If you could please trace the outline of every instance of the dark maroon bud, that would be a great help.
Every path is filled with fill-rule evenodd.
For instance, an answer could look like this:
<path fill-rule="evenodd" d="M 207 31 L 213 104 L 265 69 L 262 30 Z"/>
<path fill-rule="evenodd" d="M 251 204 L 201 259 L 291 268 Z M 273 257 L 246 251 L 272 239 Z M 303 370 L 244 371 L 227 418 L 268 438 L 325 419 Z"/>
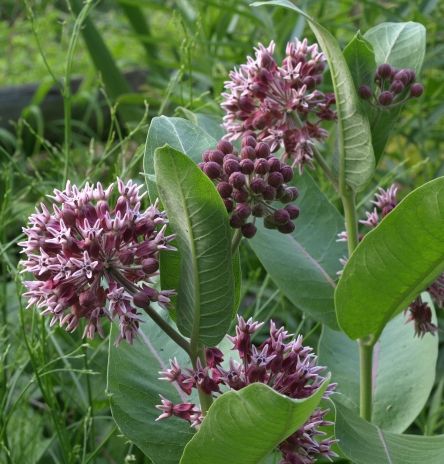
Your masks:
<path fill-rule="evenodd" d="M 314 89 L 314 88 L 316 85 L 316 78 L 315 80 L 312 76 L 308 76 L 303 79 L 303 84 L 306 85 L 307 89 L 310 90 Z"/>
<path fill-rule="evenodd" d="M 256 178 L 254 179 L 253 179 L 250 185 L 251 190 L 255 193 L 257 194 L 261 194 L 265 189 L 267 186 L 265 181 L 261 178 Z"/>
<path fill-rule="evenodd" d="M 252 211 L 252 215 L 255 217 L 261 217 L 264 215 L 265 211 L 265 210 L 264 206 L 260 204 L 257 204 L 253 206 Z"/>
<path fill-rule="evenodd" d="M 392 75 L 392 68 L 389 64 L 385 63 L 380 65 L 379 65 L 376 72 L 377 76 L 383 79 L 387 79 L 391 77 Z"/>
<path fill-rule="evenodd" d="M 227 182 L 220 182 L 216 187 L 218 191 L 222 198 L 229 198 L 233 190 L 232 186 Z"/>
<path fill-rule="evenodd" d="M 258 73 L 257 74 L 257 78 L 261 83 L 266 84 L 272 80 L 273 79 L 273 75 L 266 69 L 260 69 Z"/>
<path fill-rule="evenodd" d="M 246 223 L 248 224 L 244 224 L 241 228 L 242 235 L 246 238 L 251 238 L 255 235 L 257 230 L 256 226 L 252 223 Z"/>
<path fill-rule="evenodd" d="M 147 258 L 142 261 L 142 270 L 147 274 L 152 274 L 158 271 L 159 267 L 159 263 L 157 259 L 153 258 Z"/>
<path fill-rule="evenodd" d="M 217 145 L 217 149 L 224 153 L 224 154 L 228 154 L 233 152 L 233 146 L 229 141 L 225 140 L 220 140 Z"/>
<path fill-rule="evenodd" d="M 292 180 L 293 178 L 294 173 L 292 168 L 288 165 L 283 165 L 280 170 L 281 175 L 282 174 L 284 181 L 284 182 L 288 182 Z"/>
<path fill-rule="evenodd" d="M 394 77 L 395 80 L 399 80 L 405 85 L 409 85 L 411 76 L 407 69 L 402 69 L 395 74 Z"/>
<path fill-rule="evenodd" d="M 424 89 L 423 85 L 419 83 L 416 83 L 412 85 L 410 91 L 410 95 L 413 97 L 419 97 L 423 94 L 424 90 Z"/>
<path fill-rule="evenodd" d="M 273 156 L 272 156 L 267 160 L 269 167 L 269 171 L 271 172 L 280 171 L 282 164 L 279 159 Z"/>
<path fill-rule="evenodd" d="M 242 111 L 249 112 L 253 111 L 255 108 L 254 102 L 250 96 L 241 96 L 239 100 L 239 107 Z"/>
<path fill-rule="evenodd" d="M 251 135 L 250 135 L 243 137 L 241 145 L 243 146 L 241 147 L 249 146 L 253 148 L 255 148 L 257 142 L 256 141 L 255 137 Z"/>
<path fill-rule="evenodd" d="M 205 164 L 203 169 L 205 173 L 210 179 L 214 179 L 218 178 L 221 174 L 222 170 L 220 165 L 214 161 L 210 161 L 206 163 Z"/>
<path fill-rule="evenodd" d="M 233 211 L 235 204 L 233 200 L 229 198 L 225 199 L 223 199 L 223 201 L 228 212 L 229 212 Z"/>
<path fill-rule="evenodd" d="M 115 212 L 120 212 L 122 216 L 126 213 L 127 209 L 127 200 L 125 197 L 121 196 L 117 200 L 115 208 Z"/>
<path fill-rule="evenodd" d="M 291 220 L 293 220 L 297 218 L 299 216 L 300 212 L 299 208 L 297 206 L 293 205 L 286 205 L 284 209 L 288 212 Z"/>
<path fill-rule="evenodd" d="M 239 203 L 243 203 L 248 201 L 249 195 L 247 191 L 245 190 L 234 190 L 232 196 L 235 201 Z"/>
<path fill-rule="evenodd" d="M 270 150 L 269 145 L 264 142 L 259 142 L 256 146 L 256 154 L 258 158 L 267 158 L 270 154 Z"/>
<path fill-rule="evenodd" d="M 254 172 L 254 162 L 250 159 L 243 159 L 240 163 L 240 169 L 242 173 L 248 175 Z"/>
<path fill-rule="evenodd" d="M 241 219 L 247 219 L 251 214 L 251 208 L 248 204 L 244 203 L 241 203 L 236 206 L 235 211 L 234 213 L 238 215 Z"/>
<path fill-rule="evenodd" d="M 202 158 L 204 162 L 206 162 L 210 161 L 210 158 L 209 157 L 212 152 L 212 150 L 207 150 L 203 152 Z"/>
<path fill-rule="evenodd" d="M 273 172 L 268 175 L 268 184 L 274 187 L 278 187 L 282 185 L 284 183 L 284 179 L 282 174 L 279 172 Z"/>
<path fill-rule="evenodd" d="M 143 289 L 136 293 L 133 297 L 133 303 L 137 306 L 143 308 L 147 308 L 149 305 L 151 301 L 156 301 L 158 296 L 158 292 L 154 289 L 147 286 L 146 285 Z"/>
<path fill-rule="evenodd" d="M 238 162 L 239 162 L 239 157 L 233 154 L 226 154 L 224 158 L 224 162 L 230 160 L 234 160 Z"/>
<path fill-rule="evenodd" d="M 65 223 L 65 225 L 70 226 L 74 226 L 76 222 L 76 218 L 77 216 L 74 210 L 73 210 L 65 204 L 63 208 L 62 214 L 62 218 Z M 109 207 L 107 202 L 102 200 L 98 202 L 97 207 L 98 211 L 104 216 L 108 211 L 109 213 Z"/>
<path fill-rule="evenodd" d="M 240 217 L 239 215 L 234 212 L 231 216 L 230 221 L 230 225 L 231 227 L 239 229 L 243 225 L 245 220 Z"/>
<path fill-rule="evenodd" d="M 253 119 L 253 120 L 252 124 L 255 129 L 262 130 L 270 123 L 270 115 L 267 113 L 261 113 L 259 112 Z"/>
<path fill-rule="evenodd" d="M 394 80 L 391 85 L 389 90 L 395 94 L 398 94 L 402 92 L 403 91 L 405 87 L 402 81 L 398 80 Z"/>
<path fill-rule="evenodd" d="M 246 145 L 248 146 L 243 147 L 241 151 L 240 155 L 242 159 L 246 159 L 255 160 L 256 158 L 256 153 L 254 148 L 250 146 Z"/>
<path fill-rule="evenodd" d="M 358 90 L 359 95 L 361 98 L 366 100 L 371 98 L 372 94 L 371 88 L 367 85 L 361 85 Z"/>
<path fill-rule="evenodd" d="M 380 95 L 378 100 L 381 105 L 386 106 L 390 105 L 393 101 L 393 93 L 389 91 L 383 91 Z"/>
<path fill-rule="evenodd" d="M 292 199 L 293 201 L 297 199 L 299 196 L 299 190 L 295 187 L 289 187 L 288 186 L 287 191 L 290 191 L 292 195 Z"/>
<path fill-rule="evenodd" d="M 279 209 L 274 212 L 274 220 L 277 225 L 282 225 L 290 221 L 290 215 L 288 211 L 284 209 Z"/>
<path fill-rule="evenodd" d="M 224 358 L 222 351 L 217 348 L 213 347 L 211 348 L 206 348 L 205 353 L 207 366 L 210 368 L 214 368 L 221 364 L 223 362 Z"/>
<path fill-rule="evenodd" d="M 274 220 L 273 215 L 269 215 L 264 218 L 264 227 L 268 229 L 275 229 L 277 226 Z"/>
<path fill-rule="evenodd" d="M 267 185 L 262 193 L 263 198 L 267 201 L 273 201 L 276 197 L 276 190 L 274 187 Z"/>
<path fill-rule="evenodd" d="M 235 172 L 230 175 L 229 180 L 230 184 L 234 187 L 238 189 L 241 189 L 245 184 L 245 177 L 242 173 L 238 172 Z"/>
<path fill-rule="evenodd" d="M 267 160 L 263 158 L 260 158 L 255 161 L 255 171 L 257 174 L 264 175 L 268 172 L 269 168 L 269 166 Z"/>
<path fill-rule="evenodd" d="M 268 53 L 264 52 L 261 56 L 261 66 L 269 70 L 273 69 L 275 65 L 275 62 L 272 56 Z"/>
<path fill-rule="evenodd" d="M 224 161 L 225 154 L 222 151 L 218 150 L 213 150 L 209 155 L 209 157 L 210 161 L 217 162 L 215 163 L 222 164 Z"/>
<path fill-rule="evenodd" d="M 203 169 L 206 163 L 204 162 L 200 162 L 199 164 L 198 162 L 198 166 L 203 172 Z"/>
<path fill-rule="evenodd" d="M 226 174 L 229 175 L 239 171 L 240 170 L 240 166 L 238 161 L 237 160 L 229 159 L 223 162 L 223 169 Z"/>
<path fill-rule="evenodd" d="M 264 98 L 266 95 L 267 87 L 265 84 L 257 82 L 251 86 L 251 91 L 252 95 L 258 98 Z"/>
<path fill-rule="evenodd" d="M 281 233 L 288 234 L 292 233 L 295 229 L 295 224 L 292 222 L 290 221 L 286 223 L 278 226 L 278 229 Z"/>

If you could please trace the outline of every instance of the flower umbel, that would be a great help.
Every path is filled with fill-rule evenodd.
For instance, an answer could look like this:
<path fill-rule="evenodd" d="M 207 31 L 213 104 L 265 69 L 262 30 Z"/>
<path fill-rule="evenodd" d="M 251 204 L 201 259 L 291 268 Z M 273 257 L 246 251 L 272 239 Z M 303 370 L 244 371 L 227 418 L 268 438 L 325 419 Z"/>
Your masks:
<path fill-rule="evenodd" d="M 101 318 L 115 318 L 121 327 L 117 343 L 123 339 L 131 342 L 136 334 L 141 320 L 136 308 L 138 299 L 143 298 L 144 302 L 157 301 L 164 304 L 168 303 L 171 292 L 159 292 L 150 285 L 150 278 L 157 274 L 159 251 L 163 249 L 173 249 L 169 243 L 174 237 L 165 235 L 167 220 L 164 212 L 159 211 L 156 204 L 150 206 L 145 210 L 141 210 L 141 187 L 130 181 L 126 183 L 117 179 L 118 200 L 113 203 L 110 199 L 114 183 L 105 190 L 99 182 L 94 186 L 87 183 L 82 189 L 68 182 L 64 191 L 54 190 L 52 212 L 43 204 L 30 216 L 28 227 L 23 229 L 27 239 L 19 244 L 27 258 L 22 261 L 23 271 L 33 273 L 35 280 L 23 282 L 27 289 L 28 307 L 35 305 L 42 310 L 42 314 L 51 316 L 51 325 L 58 323 L 69 331 L 75 330 L 83 318 L 87 323 L 83 335 L 92 338 L 96 332 L 103 336 Z"/>
<path fill-rule="evenodd" d="M 229 140 L 234 140 L 245 134 L 246 131 L 253 131 L 257 134 L 258 140 L 268 142 L 273 152 L 280 147 L 285 148 L 284 159 L 289 159 L 302 170 L 305 165 L 312 165 L 314 153 L 313 148 L 315 141 L 323 141 L 329 133 L 319 125 L 322 120 L 334 120 L 337 114 L 330 108 L 335 101 L 333 94 L 325 94 L 315 88 L 321 83 L 326 61 L 317 44 L 308 45 L 307 40 L 296 40 L 287 44 L 285 57 L 279 65 L 273 56 L 275 48 L 274 41 L 267 48 L 260 43 L 255 50 L 255 58 L 247 57 L 247 63 L 230 72 L 230 80 L 225 83 L 226 92 L 222 94 L 223 98 L 222 108 L 225 112 L 224 125 Z"/>
<path fill-rule="evenodd" d="M 283 327 L 279 328 L 271 321 L 270 325 L 269 336 L 259 347 L 253 344 L 250 337 L 264 325 L 251 319 L 245 320 L 239 316 L 235 336 L 229 338 L 233 343 L 233 349 L 237 351 L 241 362 L 237 362 L 230 358 L 228 368 L 222 367 L 223 357 L 222 352 L 216 348 L 207 349 L 208 366 L 204 367 L 199 363 L 194 370 L 187 369 L 188 374 L 184 374 L 176 360 L 171 360 L 171 368 L 161 372 L 162 379 L 177 383 L 182 390 L 189 394 L 182 386 L 186 384 L 204 389 L 206 393 L 216 396 L 229 389 L 239 390 L 252 383 L 257 382 L 265 383 L 278 392 L 289 397 L 301 399 L 310 396 L 321 386 L 325 379 L 321 374 L 324 368 L 317 365 L 317 357 L 309 346 L 304 348 L 302 336 L 294 338 Z M 291 463 L 312 464 L 322 457 L 330 458 L 336 456 L 331 447 L 336 440 L 324 437 L 325 433 L 319 427 L 333 425 L 324 419 L 328 411 L 318 407 L 300 429 L 277 446 L 282 455 L 281 464 Z M 173 415 L 185 419 L 193 426 L 198 426 L 204 418 L 195 403 L 184 403 L 175 405 L 161 396 L 162 404 L 156 407 L 163 412 L 158 419 L 163 419 Z M 324 394 L 324 398 L 329 398 L 337 385 L 331 383 Z"/>

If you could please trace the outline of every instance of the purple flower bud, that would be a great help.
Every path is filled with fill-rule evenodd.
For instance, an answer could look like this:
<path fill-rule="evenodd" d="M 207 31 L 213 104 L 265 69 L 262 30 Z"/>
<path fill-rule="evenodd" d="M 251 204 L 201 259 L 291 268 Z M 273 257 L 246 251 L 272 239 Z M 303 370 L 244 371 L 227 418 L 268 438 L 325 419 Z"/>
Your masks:
<path fill-rule="evenodd" d="M 202 155 L 202 158 L 204 162 L 206 162 L 210 161 L 210 154 L 211 154 L 213 150 L 205 150 Z"/>
<path fill-rule="evenodd" d="M 228 212 L 234 211 L 233 210 L 235 205 L 234 201 L 230 198 L 224 198 L 223 201 Z"/>
<path fill-rule="evenodd" d="M 147 274 L 153 274 L 158 271 L 159 267 L 159 263 L 157 259 L 153 258 L 147 258 L 142 261 L 142 270 Z"/>
<path fill-rule="evenodd" d="M 410 83 L 411 75 L 408 70 L 404 69 L 402 69 L 395 73 L 394 78 L 396 80 L 400 80 L 404 85 L 408 85 Z"/>
<path fill-rule="evenodd" d="M 241 189 L 245 184 L 245 177 L 242 173 L 238 172 L 235 172 L 231 174 L 229 178 L 229 183 L 234 187 L 238 189 Z"/>
<path fill-rule="evenodd" d="M 262 194 L 263 198 L 267 201 L 271 201 L 275 200 L 276 196 L 276 189 L 273 187 L 269 185 L 267 185 L 263 191 Z"/>
<path fill-rule="evenodd" d="M 242 144 L 241 142 L 242 147 L 251 146 L 249 147 L 255 148 L 257 143 L 255 137 L 254 137 L 251 135 L 247 136 L 245 136 L 242 140 Z"/>
<path fill-rule="evenodd" d="M 239 203 L 243 203 L 248 201 L 249 195 L 248 191 L 241 189 L 243 190 L 237 190 L 237 189 L 233 191 L 232 196 L 235 201 Z"/>
<path fill-rule="evenodd" d="M 269 215 L 264 218 L 264 227 L 268 229 L 276 229 L 277 226 L 275 221 L 273 215 Z"/>
<path fill-rule="evenodd" d="M 361 85 L 358 90 L 359 96 L 363 99 L 367 100 L 371 98 L 372 94 L 372 92 L 371 88 L 367 85 Z"/>
<path fill-rule="evenodd" d="M 238 161 L 233 159 L 229 159 L 224 161 L 223 165 L 223 169 L 225 173 L 225 174 L 230 175 L 236 172 L 240 171 L 240 166 Z"/>
<path fill-rule="evenodd" d="M 418 83 L 414 83 L 411 87 L 410 91 L 410 95 L 413 97 L 419 97 L 423 94 L 424 90 L 424 88 L 422 84 Z"/>
<path fill-rule="evenodd" d="M 262 53 L 260 63 L 260 65 L 264 68 L 268 70 L 272 70 L 276 65 L 276 64 L 272 56 L 268 53 Z"/>
<path fill-rule="evenodd" d="M 250 159 L 243 159 L 240 163 L 240 169 L 243 174 L 248 175 L 252 174 L 254 170 L 254 162 Z"/>
<path fill-rule="evenodd" d="M 290 216 L 289 212 L 285 209 L 279 209 L 274 212 L 274 220 L 277 225 L 282 225 L 290 221 Z"/>
<path fill-rule="evenodd" d="M 225 155 L 222 151 L 218 150 L 214 150 L 210 152 L 209 156 L 209 160 L 217 163 L 221 165 L 223 163 Z"/>
<path fill-rule="evenodd" d="M 377 76 L 383 79 L 387 79 L 391 77 L 393 72 L 393 69 L 389 64 L 385 63 L 380 65 L 379 65 L 376 72 Z"/>
<path fill-rule="evenodd" d="M 268 175 L 268 181 L 269 185 L 274 186 L 272 187 L 277 187 L 281 186 L 284 182 L 284 178 L 282 174 L 279 172 L 273 172 Z"/>
<path fill-rule="evenodd" d="M 260 158 L 267 158 L 270 154 L 270 150 L 269 145 L 263 142 L 259 142 L 256 146 L 256 149 L 255 149 L 257 157 Z"/>
<path fill-rule="evenodd" d="M 290 221 L 286 223 L 278 226 L 278 229 L 281 233 L 288 234 L 292 233 L 295 229 L 295 224 L 292 222 Z"/>
<path fill-rule="evenodd" d="M 221 176 L 222 171 L 221 166 L 217 163 L 213 161 L 210 161 L 205 164 L 203 169 L 206 175 L 211 179 L 216 179 Z"/>
<path fill-rule="evenodd" d="M 248 239 L 253 237 L 256 234 L 257 230 L 256 226 L 252 223 L 246 223 L 248 224 L 244 224 L 241 228 L 241 231 L 243 236 Z"/>
<path fill-rule="evenodd" d="M 256 152 L 254 148 L 248 145 L 241 149 L 241 151 L 240 155 L 242 159 L 246 159 L 255 160 L 256 158 Z"/>
<path fill-rule="evenodd" d="M 239 99 L 239 107 L 242 111 L 246 112 L 250 112 L 254 110 L 255 108 L 254 100 L 250 97 L 248 96 L 241 96 Z"/>
<path fill-rule="evenodd" d="M 230 226 L 234 228 L 242 228 L 240 227 L 244 224 L 245 220 L 240 217 L 239 215 L 234 212 L 233 212 L 230 219 Z"/>
<path fill-rule="evenodd" d="M 405 87 L 402 81 L 398 80 L 394 80 L 391 85 L 389 90 L 395 94 L 399 94 L 403 91 Z"/>
<path fill-rule="evenodd" d="M 317 83 L 317 80 L 311 76 L 308 76 L 303 79 L 303 84 L 308 88 L 306 89 L 311 90 L 315 88 Z"/>
<path fill-rule="evenodd" d="M 256 178 L 254 179 L 253 179 L 250 185 L 251 190 L 255 193 L 258 194 L 264 193 L 263 192 L 267 186 L 266 182 L 261 178 Z"/>
<path fill-rule="evenodd" d="M 383 91 L 380 95 L 378 99 L 379 103 L 384 106 L 386 106 L 390 105 L 393 101 L 393 93 L 389 91 Z"/>
<path fill-rule="evenodd" d="M 269 169 L 270 172 L 280 171 L 281 169 L 282 164 L 280 160 L 277 158 L 273 156 L 266 161 L 268 161 Z"/>
<path fill-rule="evenodd" d="M 232 193 L 233 189 L 233 187 L 227 182 L 223 181 L 219 183 L 218 182 L 217 187 L 216 187 L 219 193 L 222 198 L 229 198 Z"/>
<path fill-rule="evenodd" d="M 267 160 L 263 158 L 260 158 L 255 161 L 255 171 L 257 174 L 264 175 L 268 172 L 269 168 L 269 166 Z"/>
<path fill-rule="evenodd" d="M 217 149 L 224 153 L 224 154 L 228 154 L 233 152 L 233 146 L 229 141 L 225 140 L 220 140 L 217 145 Z"/>
<path fill-rule="evenodd" d="M 286 205 L 284 209 L 288 212 L 291 220 L 293 220 L 297 218 L 299 216 L 300 212 L 299 208 L 297 206 L 293 205 Z"/>
<path fill-rule="evenodd" d="M 294 176 L 293 169 L 292 170 L 291 166 L 285 165 L 283 165 L 280 170 L 281 175 L 282 174 L 285 183 L 286 182 L 290 182 L 293 178 L 293 174 Z"/>
<path fill-rule="evenodd" d="M 234 213 L 238 215 L 241 219 L 247 219 L 251 214 L 251 208 L 248 204 L 244 203 L 241 203 L 236 206 L 235 211 Z"/>

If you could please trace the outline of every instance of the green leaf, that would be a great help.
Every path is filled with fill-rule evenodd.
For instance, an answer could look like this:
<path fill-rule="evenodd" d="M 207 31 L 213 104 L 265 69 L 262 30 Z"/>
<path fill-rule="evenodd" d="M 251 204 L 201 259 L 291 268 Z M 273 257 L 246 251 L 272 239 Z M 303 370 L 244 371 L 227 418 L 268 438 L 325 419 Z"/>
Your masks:
<path fill-rule="evenodd" d="M 373 409 L 372 422 L 384 430 L 401 433 L 414 421 L 426 403 L 434 384 L 438 347 L 438 337 L 427 334 L 422 338 L 414 337 L 414 327 L 412 323 L 406 324 L 406 317 L 401 314 L 388 323 L 374 349 L 373 366 Z M 337 391 L 346 396 L 354 404 L 354 411 L 358 414 L 359 396 L 359 360 L 357 343 L 351 340 L 342 333 L 324 326 L 319 345 L 319 364 L 327 366 L 331 372 L 333 380 L 338 383 Z"/>
<path fill-rule="evenodd" d="M 336 399 L 336 422 L 335 431 L 341 450 L 356 464 L 416 464 L 420 463 L 435 464 L 442 464 L 444 460 L 444 435 L 434 436 L 403 435 L 385 431 L 361 418 L 347 407 Z"/>
<path fill-rule="evenodd" d="M 158 372 L 168 366 L 169 359 L 175 357 L 185 365 L 188 356 L 150 320 L 146 315 L 142 324 L 140 333 L 133 345 L 123 342 L 117 347 L 112 343 L 119 330 L 113 325 L 110 343 L 108 369 L 108 385 L 107 390 L 109 394 L 112 414 L 115 421 L 123 434 L 127 437 L 150 458 L 153 464 L 177 464 L 183 451 L 185 445 L 193 435 L 193 431 L 186 422 L 176 418 L 171 418 L 165 421 L 155 422 L 160 412 L 154 406 L 160 403 L 159 393 L 175 403 L 186 401 L 185 395 L 171 384 L 165 381 L 158 380 Z"/>
<path fill-rule="evenodd" d="M 355 191 L 361 191 L 366 185 L 373 175 L 375 162 L 371 140 L 370 126 L 366 115 L 361 109 L 353 82 L 352 76 L 341 50 L 335 38 L 322 26 L 311 17 L 288 0 L 275 0 L 267 2 L 255 2 L 252 6 L 265 5 L 276 5 L 285 7 L 293 10 L 304 16 L 309 22 L 310 26 L 318 41 L 326 57 L 330 70 L 336 98 L 336 107 L 338 118 L 338 124 L 339 162 L 339 177 L 340 185 L 344 189 L 346 184 Z"/>
<path fill-rule="evenodd" d="M 180 278 L 176 308 L 178 329 L 186 336 L 210 346 L 215 346 L 227 332 L 232 318 L 235 297 L 233 267 L 231 251 L 231 231 L 228 220 L 228 214 L 221 198 L 210 179 L 198 168 L 189 157 L 167 146 L 156 150 L 154 162 L 159 196 L 168 214 L 170 224 L 177 237 L 177 245 L 180 255 Z"/>
<path fill-rule="evenodd" d="M 345 244 L 336 242 L 337 234 L 344 229 L 343 218 L 337 210 L 328 200 L 320 190 L 307 171 L 303 176 L 297 177 L 292 183 L 300 190 L 300 196 L 296 203 L 300 209 L 300 217 L 295 221 L 296 227 L 294 232 L 288 235 L 259 226 L 256 236 L 248 242 L 261 262 L 276 284 L 292 303 L 315 319 L 335 328 L 337 324 L 334 312 L 334 303 L 333 299 L 336 279 L 336 273 L 340 268 L 339 258 L 347 254 Z"/>
<path fill-rule="evenodd" d="M 378 336 L 388 321 L 405 308 L 435 279 L 444 271 L 444 176 L 425 184 L 411 193 L 373 230 L 368 233 L 357 247 L 346 266 L 336 289 L 335 302 L 339 325 L 350 338 L 355 339 L 371 335 Z"/>
<path fill-rule="evenodd" d="M 346 60 L 354 81 L 356 90 L 358 90 L 360 85 L 364 84 L 371 87 L 373 84 L 373 78 L 376 67 L 374 54 L 372 46 L 361 34 L 359 31 L 357 33 L 345 48 L 344 51 L 344 56 Z"/>
<path fill-rule="evenodd" d="M 419 74 L 424 59 L 426 46 L 426 31 L 423 25 L 413 22 L 406 22 L 402 23 L 383 23 L 371 29 L 364 34 L 364 38 L 372 45 L 375 55 L 376 65 L 388 63 L 397 68 L 409 68 L 413 69 Z M 374 151 L 378 161 L 382 154 L 390 134 L 404 105 L 390 110 L 375 109 L 366 104 L 371 126 Z"/>
<path fill-rule="evenodd" d="M 278 393 L 265 384 L 254 383 L 238 391 L 230 391 L 220 396 L 210 408 L 199 430 L 186 447 L 180 464 L 195 464 L 199 462 L 215 464 L 235 463 L 240 464 L 257 464 L 264 458 L 280 443 L 302 426 L 320 402 L 322 395 L 329 383 L 328 377 L 318 391 L 308 398 L 300 400 L 291 399 Z"/>
<path fill-rule="evenodd" d="M 211 147 L 215 147 L 217 140 L 188 120 L 180 118 L 160 116 L 152 119 L 148 133 L 145 147 L 144 160 L 144 172 L 146 176 L 147 187 L 151 200 L 155 200 L 158 195 L 156 184 L 152 179 L 154 176 L 154 154 L 155 150 L 167 144 L 185 154 L 192 159 L 196 163 L 201 161 L 203 151 Z"/>

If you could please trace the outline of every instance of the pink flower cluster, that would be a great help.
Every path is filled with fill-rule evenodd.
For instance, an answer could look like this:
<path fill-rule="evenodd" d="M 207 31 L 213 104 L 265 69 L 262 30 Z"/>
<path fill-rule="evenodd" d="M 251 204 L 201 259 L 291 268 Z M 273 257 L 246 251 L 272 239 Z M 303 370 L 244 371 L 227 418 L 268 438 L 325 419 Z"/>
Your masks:
<path fill-rule="evenodd" d="M 372 211 L 366 213 L 366 219 L 358 221 L 369 229 L 375 228 L 385 216 L 391 212 L 396 206 L 398 202 L 397 197 L 399 186 L 393 183 L 386 191 L 380 187 L 375 195 L 374 206 Z M 408 321 L 412 321 L 415 326 L 415 335 L 421 337 L 428 333 L 434 334 L 437 330 L 437 326 L 432 323 L 432 313 L 431 309 L 427 303 L 422 301 L 421 297 L 417 297 L 410 305 L 406 312 L 408 312 Z M 437 280 L 430 285 L 427 289 L 439 307 L 444 307 L 444 273 Z M 338 241 L 347 241 L 347 233 L 341 232 L 338 236 Z M 340 261 L 343 266 L 345 266 L 347 259 L 343 257 Z M 360 235 L 360 240 L 365 236 Z M 339 274 L 343 273 L 340 270 Z"/>
<path fill-rule="evenodd" d="M 51 316 L 51 325 L 58 323 L 69 331 L 75 330 L 82 318 L 86 320 L 84 335 L 91 339 L 97 331 L 103 337 L 101 318 L 118 319 L 120 333 L 117 342 L 123 339 L 131 342 L 136 334 L 141 320 L 134 305 L 133 296 L 142 294 L 145 298 L 163 305 L 169 304 L 170 291 L 158 291 L 151 286 L 148 280 L 157 273 L 159 266 L 158 260 L 159 250 L 173 248 L 168 244 L 174 237 L 165 235 L 167 221 L 165 213 L 159 211 L 156 205 L 151 205 L 145 210 L 141 210 L 141 187 L 130 181 L 126 184 L 118 178 L 117 183 L 119 196 L 113 204 L 110 200 L 114 185 L 104 189 L 99 182 L 94 186 L 87 183 L 82 189 L 68 182 L 64 191 L 54 190 L 52 211 L 43 204 L 29 217 L 29 227 L 22 229 L 28 238 L 19 244 L 27 258 L 22 261 L 23 271 L 33 274 L 35 280 L 23 282 L 28 290 L 25 294 L 29 301 L 28 307 L 35 305 L 43 310 L 41 314 Z"/>
<path fill-rule="evenodd" d="M 247 57 L 247 63 L 230 72 L 230 80 L 225 83 L 226 92 L 222 94 L 223 98 L 222 108 L 226 113 L 223 124 L 229 140 L 235 140 L 247 131 L 253 131 L 257 134 L 258 140 L 268 142 L 273 152 L 283 146 L 285 150 L 283 160 L 289 159 L 302 171 L 305 165 L 312 165 L 314 154 L 313 148 L 315 141 L 323 141 L 329 133 L 319 125 L 324 120 L 334 120 L 337 114 L 330 108 L 335 102 L 334 94 L 324 94 L 316 88 L 322 81 L 322 77 L 325 67 L 325 57 L 318 49 L 318 44 L 308 45 L 307 40 L 296 40 L 287 44 L 285 57 L 279 66 L 274 57 L 275 45 L 272 41 L 267 48 L 260 44 L 255 50 L 255 58 Z"/>
<path fill-rule="evenodd" d="M 271 321 L 270 326 L 269 337 L 258 346 L 252 344 L 252 336 L 264 325 L 250 319 L 246 321 L 239 315 L 235 336 L 230 337 L 233 344 L 233 349 L 237 351 L 240 362 L 230 359 L 228 368 L 223 368 L 223 354 L 218 348 L 209 348 L 206 352 L 206 367 L 198 362 L 196 369 L 183 370 L 175 359 L 170 361 L 171 367 L 161 372 L 161 379 L 176 383 L 181 390 L 189 396 L 193 388 L 199 388 L 208 394 L 217 395 L 224 389 L 240 390 L 250 384 L 257 382 L 266 384 L 278 392 L 291 398 L 305 398 L 313 394 L 326 379 L 320 374 L 325 368 L 317 365 L 317 357 L 310 347 L 303 347 L 302 335 L 294 339 L 283 327 L 279 328 Z M 321 457 L 329 458 L 336 456 L 331 447 L 335 440 L 328 438 L 319 438 L 326 434 L 318 428 L 332 424 L 324 419 L 328 411 L 318 407 L 301 428 L 277 446 L 282 454 L 281 464 L 311 464 Z M 203 419 L 200 410 L 194 403 L 188 402 L 175 405 L 170 401 L 161 396 L 162 404 L 157 406 L 162 412 L 158 420 L 174 416 L 187 420 L 194 427 L 199 426 Z M 323 398 L 329 398 L 337 385 L 332 383 L 327 388 Z"/>

